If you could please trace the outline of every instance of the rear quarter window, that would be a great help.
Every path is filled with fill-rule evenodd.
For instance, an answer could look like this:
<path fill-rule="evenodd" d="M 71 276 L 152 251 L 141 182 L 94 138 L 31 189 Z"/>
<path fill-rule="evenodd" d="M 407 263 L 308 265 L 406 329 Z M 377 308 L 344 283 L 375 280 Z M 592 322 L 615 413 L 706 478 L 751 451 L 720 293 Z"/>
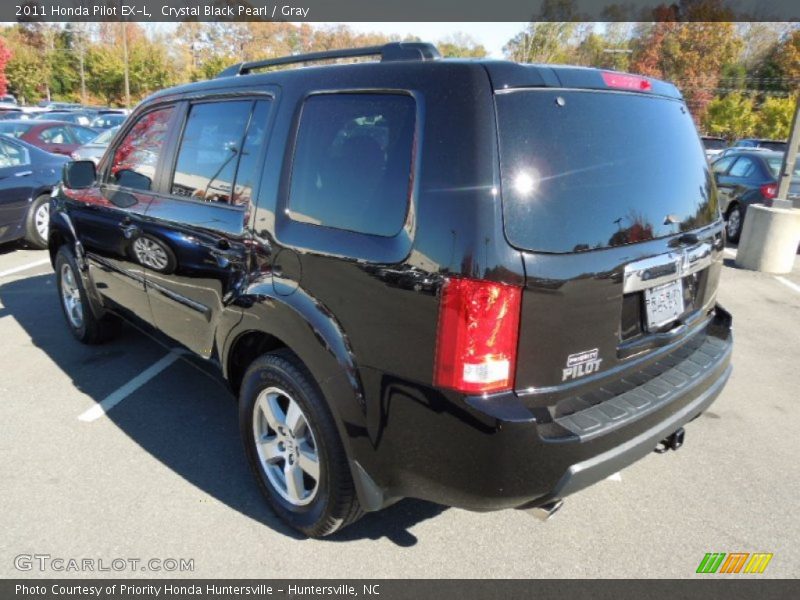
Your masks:
<path fill-rule="evenodd" d="M 309 97 L 303 105 L 292 166 L 288 205 L 290 218 L 296 221 L 354 232 L 389 237 L 396 235 L 403 228 L 408 208 L 415 121 L 415 100 L 407 94 L 322 94 Z"/>

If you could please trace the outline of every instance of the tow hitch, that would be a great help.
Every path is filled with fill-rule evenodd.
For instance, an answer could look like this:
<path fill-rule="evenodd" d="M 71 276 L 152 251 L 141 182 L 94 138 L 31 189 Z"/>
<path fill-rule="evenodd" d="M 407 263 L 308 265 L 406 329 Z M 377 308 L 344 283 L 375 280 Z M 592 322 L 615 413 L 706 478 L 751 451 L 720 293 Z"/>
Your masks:
<path fill-rule="evenodd" d="M 659 442 L 654 451 L 659 454 L 662 454 L 670 450 L 677 450 L 684 444 L 685 430 L 680 428 L 665 439 Z"/>

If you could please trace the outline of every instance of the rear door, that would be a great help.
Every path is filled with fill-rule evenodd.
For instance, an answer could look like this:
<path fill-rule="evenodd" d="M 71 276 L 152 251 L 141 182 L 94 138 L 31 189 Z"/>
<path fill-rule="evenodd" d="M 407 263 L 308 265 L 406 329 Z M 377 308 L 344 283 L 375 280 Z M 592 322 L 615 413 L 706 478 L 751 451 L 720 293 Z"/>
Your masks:
<path fill-rule="evenodd" d="M 165 175 L 162 193 L 148 208 L 145 228 L 132 245 L 146 271 L 147 287 L 156 327 L 206 359 L 212 356 L 217 325 L 227 315 L 240 314 L 233 305 L 247 270 L 247 225 L 253 192 L 260 176 L 271 102 L 268 97 L 243 99 L 239 97 L 184 104 L 185 122 L 174 153 L 174 167 Z"/>
<path fill-rule="evenodd" d="M 715 186 L 691 117 L 683 101 L 653 94 L 598 90 L 530 88 L 499 92 L 496 97 L 501 156 L 501 174 L 505 233 L 510 243 L 522 251 L 527 281 L 523 299 L 516 385 L 518 392 L 547 400 L 620 374 L 632 361 L 686 336 L 713 305 L 719 266 L 722 236 Z"/>

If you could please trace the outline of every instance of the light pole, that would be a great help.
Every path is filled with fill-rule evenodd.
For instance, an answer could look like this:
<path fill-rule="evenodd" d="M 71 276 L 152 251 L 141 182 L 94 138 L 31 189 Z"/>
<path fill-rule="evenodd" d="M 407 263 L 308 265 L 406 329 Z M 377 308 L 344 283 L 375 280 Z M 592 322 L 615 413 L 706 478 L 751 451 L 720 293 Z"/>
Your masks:
<path fill-rule="evenodd" d="M 794 115 L 789 137 L 787 150 L 784 156 L 781 168 L 777 196 L 773 202 L 773 207 L 780 208 L 793 208 L 793 202 L 788 197 L 789 191 L 793 176 L 798 154 L 798 146 L 800 146 L 800 97 L 796 103 Z"/>

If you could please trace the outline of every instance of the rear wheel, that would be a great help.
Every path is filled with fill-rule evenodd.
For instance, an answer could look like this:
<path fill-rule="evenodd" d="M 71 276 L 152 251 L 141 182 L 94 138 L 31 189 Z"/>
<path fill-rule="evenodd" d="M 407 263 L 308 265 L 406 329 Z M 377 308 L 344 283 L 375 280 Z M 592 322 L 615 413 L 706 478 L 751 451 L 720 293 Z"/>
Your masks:
<path fill-rule="evenodd" d="M 25 240 L 31 246 L 38 249 L 43 249 L 47 247 L 50 215 L 49 205 L 50 195 L 42 195 L 35 199 L 29 210 L 26 225 Z"/>
<path fill-rule="evenodd" d="M 282 350 L 257 358 L 244 375 L 240 396 L 240 430 L 249 462 L 262 491 L 272 508 L 285 523 L 311 537 L 326 536 L 357 520 L 361 514 L 346 456 L 334 422 L 322 395 L 304 365 L 290 352 Z"/>
<path fill-rule="evenodd" d="M 68 326 L 73 335 L 82 343 L 91 344 L 101 343 L 111 338 L 119 330 L 119 320 L 113 315 L 105 315 L 101 318 L 97 318 L 91 309 L 75 258 L 68 246 L 64 245 L 59 248 L 55 262 L 56 280 L 61 305 Z"/>
<path fill-rule="evenodd" d="M 740 205 L 736 204 L 729 209 L 727 216 L 726 231 L 728 240 L 732 242 L 738 242 L 741 235 L 744 219 L 744 215 Z"/>

